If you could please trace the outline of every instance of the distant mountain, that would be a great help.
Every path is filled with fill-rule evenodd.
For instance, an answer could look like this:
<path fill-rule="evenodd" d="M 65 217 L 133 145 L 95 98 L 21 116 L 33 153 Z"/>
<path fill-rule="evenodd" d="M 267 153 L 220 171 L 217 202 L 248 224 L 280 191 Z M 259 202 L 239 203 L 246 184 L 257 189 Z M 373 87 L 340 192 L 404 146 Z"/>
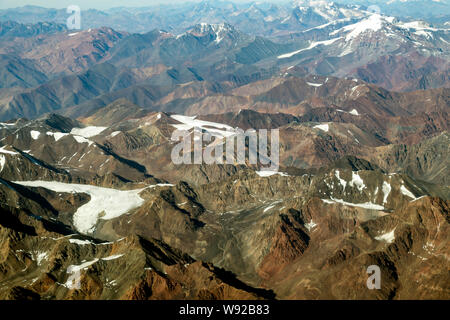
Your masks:
<path fill-rule="evenodd" d="M 21 59 L 16 56 L 9 54 L 0 54 L 0 88 L 8 88 L 17 87 L 26 88 L 35 87 L 47 81 L 48 78 L 43 71 L 34 61 L 26 59 Z"/>
<path fill-rule="evenodd" d="M 26 38 L 28 37 L 32 37 L 43 34 L 53 34 L 62 32 L 67 30 L 66 25 L 64 24 L 58 24 L 51 22 L 42 22 L 25 24 L 14 21 L 2 21 L 0 24 L 0 38 L 9 38 L 22 37 Z"/>
<path fill-rule="evenodd" d="M 263 4 L 236 4 L 225 2 L 203 2 L 178 6 L 158 6 L 145 8 L 111 9 L 106 12 L 91 10 L 82 12 L 93 16 L 86 20 L 96 25 L 83 25 L 83 31 L 66 31 L 64 25 L 53 22 L 41 22 L 36 24 L 2 23 L 0 41 L 2 45 L 0 53 L 13 54 L 29 62 L 18 63 L 39 66 L 32 73 L 42 72 L 50 79 L 66 74 L 83 72 L 95 64 L 107 61 L 119 67 L 148 68 L 161 70 L 176 69 L 167 77 L 163 76 L 151 83 L 171 85 L 174 77 L 179 82 L 195 80 L 248 82 L 286 73 L 301 76 L 312 74 L 341 77 L 353 77 L 397 91 L 407 91 L 448 86 L 450 81 L 448 77 L 449 27 L 442 23 L 435 25 L 419 20 L 401 19 L 385 14 L 374 13 L 363 5 L 347 5 L 325 1 L 303 0 L 287 5 Z M 53 10 L 36 7 L 1 10 L 0 17 L 24 21 L 28 15 L 50 21 L 59 21 L 62 10 Z M 143 19 L 141 25 L 147 33 L 133 34 L 99 26 L 107 25 L 119 30 L 135 30 L 114 22 L 116 15 L 123 16 L 123 22 L 136 23 Z M 43 83 L 38 80 L 29 84 L 17 82 L 17 87 Z"/>
<path fill-rule="evenodd" d="M 310 74 L 326 76 L 349 77 L 378 85 L 390 90 L 405 91 L 443 87 L 448 87 L 450 81 L 448 73 L 449 29 L 433 27 L 423 22 L 404 22 L 392 17 L 373 14 L 359 19 L 345 19 L 338 23 L 329 23 L 291 34 L 287 40 L 285 34 L 273 40 L 243 33 L 230 24 L 199 24 L 178 35 L 156 30 L 143 34 L 130 34 L 118 32 L 108 28 L 92 29 L 76 32 L 61 31 L 55 33 L 51 30 L 34 36 L 17 34 L 12 41 L 9 37 L 0 38 L 3 65 L 0 101 L 2 119 L 19 117 L 36 117 L 43 113 L 82 105 L 76 112 L 73 107 L 71 115 L 80 115 L 108 104 L 119 98 L 124 97 L 139 105 L 166 111 L 187 112 L 187 104 L 191 104 L 189 113 L 204 106 L 209 114 L 208 98 L 202 96 L 202 101 L 191 101 L 184 99 L 160 100 L 178 85 L 192 82 L 205 81 L 230 89 L 266 79 L 291 76 L 304 77 Z M 233 110 L 243 105 L 252 105 L 244 99 L 230 96 L 226 105 L 235 100 Z"/>
<path fill-rule="evenodd" d="M 450 14 L 450 2 L 447 0 L 392 0 L 388 1 L 380 0 L 337 0 L 336 2 L 344 4 L 359 4 L 367 7 L 376 5 L 381 11 L 381 13 L 388 15 L 416 19 L 425 19 L 431 22 L 438 22 L 442 17 L 447 17 L 447 22 Z"/>
<path fill-rule="evenodd" d="M 201 23 L 215 24 L 226 23 L 232 24 L 244 32 L 264 36 L 293 32 L 316 26 L 339 19 L 361 18 L 368 13 L 367 9 L 372 5 L 378 6 L 382 14 L 416 20 L 425 19 L 433 23 L 445 24 L 450 14 L 448 0 L 435 1 L 431 0 L 403 1 L 366 0 L 354 1 L 343 0 L 334 2 L 321 0 L 302 0 L 277 4 L 260 2 L 236 3 L 228 1 L 206 1 L 196 3 L 169 4 L 138 8 L 114 8 L 102 11 L 91 9 L 82 11 L 82 29 L 106 27 L 122 31 L 143 33 L 156 29 L 161 29 L 178 34 L 184 32 L 193 25 Z M 0 21 L 15 21 L 23 23 L 53 22 L 65 25 L 68 15 L 64 9 L 50 9 L 33 6 L 25 6 L 19 8 L 0 10 Z"/>
<path fill-rule="evenodd" d="M 246 3 L 236 3 L 225 1 L 203 1 L 198 3 L 170 4 L 139 8 L 114 8 L 103 11 L 95 10 L 83 10 L 81 14 L 82 28 L 98 28 L 106 26 L 123 31 L 144 33 L 155 29 L 159 29 L 178 34 L 187 30 L 193 25 L 202 23 L 215 24 L 227 23 L 235 26 L 244 32 L 264 36 L 293 32 L 316 26 L 342 18 L 360 18 L 367 14 L 364 7 L 338 4 L 333 2 L 308 0 L 281 4 L 252 2 Z M 63 9 L 57 10 L 31 6 L 26 6 L 21 8 L 0 10 L 0 21 L 11 20 L 24 23 L 48 22 L 65 23 L 68 15 Z"/>
<path fill-rule="evenodd" d="M 41 29 L 42 24 L 32 25 L 15 24 L 14 28 L 8 30 L 3 37 L 0 35 L 0 42 L 2 46 L 0 53 L 13 54 L 23 59 L 31 60 L 39 66 L 39 70 L 43 71 L 49 78 L 59 75 L 82 71 L 97 63 L 106 56 L 108 52 L 115 44 L 119 40 L 128 34 L 117 32 L 109 28 L 93 29 L 77 32 L 71 32 L 63 28 L 55 30 L 53 28 Z M 29 27 L 32 31 L 23 33 L 23 29 L 28 30 Z"/>
<path fill-rule="evenodd" d="M 297 65 L 302 67 L 301 72 L 342 77 L 355 77 L 371 83 L 382 85 L 388 89 L 401 90 L 422 89 L 421 85 L 440 83 L 444 86 L 448 86 L 449 78 L 445 75 L 448 68 L 449 37 L 450 33 L 449 28 L 435 28 L 423 22 L 403 22 L 394 18 L 375 14 L 368 17 L 344 25 L 332 23 L 320 26 L 292 36 L 307 43 L 298 49 L 278 56 L 279 63 L 287 68 Z M 287 74 L 296 71 L 287 69 Z"/>

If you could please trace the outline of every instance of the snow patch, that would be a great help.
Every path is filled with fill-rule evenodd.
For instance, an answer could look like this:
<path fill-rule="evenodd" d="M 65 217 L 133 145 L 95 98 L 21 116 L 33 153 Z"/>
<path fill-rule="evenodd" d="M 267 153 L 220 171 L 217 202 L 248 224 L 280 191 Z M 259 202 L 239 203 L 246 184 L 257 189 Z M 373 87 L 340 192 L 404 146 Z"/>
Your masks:
<path fill-rule="evenodd" d="M 327 124 L 319 124 L 321 125 L 317 125 L 312 128 L 316 128 L 321 130 L 327 132 L 329 131 L 329 125 Z"/>
<path fill-rule="evenodd" d="M 401 193 L 404 195 L 409 197 L 413 199 L 417 199 L 416 198 L 413 193 L 408 190 L 403 184 L 400 188 Z"/>
<path fill-rule="evenodd" d="M 429 26 L 426 22 L 422 21 L 411 21 L 413 22 L 401 23 L 397 24 L 398 27 L 406 29 L 426 30 L 433 31 L 437 31 L 440 29 L 433 28 Z"/>
<path fill-rule="evenodd" d="M 423 196 L 421 196 L 417 198 L 414 200 L 411 201 L 414 202 L 423 198 L 427 196 L 425 195 Z"/>
<path fill-rule="evenodd" d="M 18 153 L 13 151 L 6 150 L 5 147 L 7 146 L 4 146 L 0 148 L 0 153 L 6 154 L 17 155 L 18 155 Z"/>
<path fill-rule="evenodd" d="M 32 138 L 32 139 L 37 140 L 39 138 L 40 134 L 40 132 L 38 131 L 32 130 L 31 132 L 30 130 L 30 134 Z"/>
<path fill-rule="evenodd" d="M 90 140 L 85 138 L 85 137 L 80 136 L 76 135 L 73 135 L 73 138 L 79 143 L 88 143 L 89 145 L 89 146 L 93 144 L 93 141 Z"/>
<path fill-rule="evenodd" d="M 69 242 L 75 244 L 79 245 L 83 245 L 94 244 L 91 241 L 87 240 L 73 239 L 69 239 Z"/>
<path fill-rule="evenodd" d="M 71 274 L 64 285 L 66 287 L 70 289 L 76 289 L 75 279 L 74 276 L 80 272 L 82 270 L 84 270 L 98 261 L 100 260 L 96 258 L 97 259 L 95 259 L 91 261 L 85 262 L 79 265 L 70 265 L 67 269 L 67 274 Z"/>
<path fill-rule="evenodd" d="M 146 187 L 149 188 L 164 187 L 170 187 L 174 186 L 173 184 L 163 183 L 160 183 Z"/>
<path fill-rule="evenodd" d="M 11 126 L 15 126 L 15 123 L 8 123 L 0 122 L 0 125 L 4 127 Z"/>
<path fill-rule="evenodd" d="M 87 193 L 91 198 L 89 202 L 79 207 L 73 217 L 73 222 L 76 229 L 82 233 L 87 233 L 94 232 L 98 219 L 109 220 L 118 217 L 143 204 L 144 200 L 138 195 L 143 189 L 127 190 L 117 190 L 113 189 L 88 185 L 66 183 L 50 181 L 38 181 L 16 181 L 15 183 L 31 187 L 43 187 L 56 192 L 81 193 Z"/>
<path fill-rule="evenodd" d="M 89 138 L 97 135 L 107 129 L 107 127 L 93 126 L 87 126 L 89 127 L 81 128 L 73 128 L 70 133 L 74 135 L 76 135 L 81 136 L 85 138 Z"/>
<path fill-rule="evenodd" d="M 336 170 L 335 173 L 336 178 L 338 179 L 343 188 L 344 189 L 345 189 L 347 182 L 343 179 L 340 178 L 340 174 L 339 170 Z"/>
<path fill-rule="evenodd" d="M 107 261 L 116 259 L 121 257 L 125 254 L 115 254 L 117 255 L 112 255 L 108 257 L 104 258 L 102 258 L 102 260 Z"/>
<path fill-rule="evenodd" d="M 46 132 L 47 135 L 52 136 L 54 137 L 55 141 L 57 141 L 61 139 L 63 137 L 69 135 L 68 133 L 56 132 Z"/>
<path fill-rule="evenodd" d="M 112 133 L 111 132 L 110 137 L 114 137 L 118 135 L 118 134 L 122 132 L 120 131 L 116 131 Z"/>
<path fill-rule="evenodd" d="M 6 157 L 4 155 L 0 155 L 0 172 L 2 172 L 4 167 L 6 163 Z"/>
<path fill-rule="evenodd" d="M 268 177 L 277 174 L 281 176 L 290 176 L 287 174 L 282 172 L 266 170 L 261 170 L 263 171 L 255 171 L 256 174 L 261 177 Z"/>
<path fill-rule="evenodd" d="M 204 130 L 208 132 L 212 135 L 218 137 L 226 137 L 231 136 L 236 134 L 236 130 L 230 126 L 225 124 L 218 123 L 207 121 L 200 120 L 194 119 L 197 117 L 195 116 L 173 115 L 170 116 L 177 121 L 181 122 L 181 124 L 173 124 L 174 127 L 179 130 L 183 130 L 187 131 L 193 128 L 198 128 Z"/>
<path fill-rule="evenodd" d="M 48 258 L 48 254 L 47 252 L 43 252 L 39 251 L 35 253 L 34 254 L 34 258 L 39 266 L 40 264 L 41 266 L 42 261 Z"/>
<path fill-rule="evenodd" d="M 417 35 L 422 36 L 428 38 L 433 38 L 433 35 L 429 32 L 423 30 L 420 30 L 413 32 Z"/>
<path fill-rule="evenodd" d="M 361 203 L 356 203 L 358 204 L 347 202 L 341 199 L 337 199 L 331 198 L 331 200 L 327 199 L 321 199 L 322 201 L 326 203 L 331 204 L 337 203 L 349 206 L 357 207 L 374 210 L 383 210 L 386 209 L 382 206 L 371 202 Z"/>
<path fill-rule="evenodd" d="M 305 51 L 310 50 L 320 45 L 330 45 L 334 43 L 336 41 L 342 38 L 340 37 L 332 39 L 323 41 L 312 42 L 307 48 L 299 49 L 299 50 L 284 54 L 278 56 L 277 58 L 280 59 L 289 58 L 301 52 Z"/>
<path fill-rule="evenodd" d="M 305 224 L 305 228 L 306 227 L 308 231 L 310 231 L 318 225 L 311 219 L 311 221 L 310 222 Z"/>
<path fill-rule="evenodd" d="M 384 195 L 383 202 L 383 204 L 386 204 L 387 200 L 388 197 L 392 188 L 391 188 L 390 184 L 385 181 L 384 180 L 382 187 L 382 191 Z"/>
<path fill-rule="evenodd" d="M 363 180 L 359 175 L 356 171 L 356 173 L 352 171 L 352 179 L 353 180 L 349 181 L 349 185 L 353 187 L 354 186 L 356 186 L 360 192 L 363 188 L 365 188 L 365 185 Z"/>
<path fill-rule="evenodd" d="M 379 241 L 384 241 L 388 243 L 392 243 L 395 239 L 395 228 L 389 232 L 383 234 L 374 238 Z"/>

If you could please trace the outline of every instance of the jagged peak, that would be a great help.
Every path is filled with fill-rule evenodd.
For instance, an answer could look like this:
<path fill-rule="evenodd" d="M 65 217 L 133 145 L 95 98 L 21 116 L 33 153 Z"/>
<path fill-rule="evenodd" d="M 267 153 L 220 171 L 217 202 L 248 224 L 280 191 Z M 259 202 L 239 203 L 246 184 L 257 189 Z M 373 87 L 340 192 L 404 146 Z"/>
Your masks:
<path fill-rule="evenodd" d="M 210 23 L 202 22 L 198 24 L 197 24 L 191 28 L 188 32 L 193 33 L 193 32 L 206 34 L 212 32 L 218 34 L 216 33 L 225 32 L 236 32 L 236 30 L 232 25 L 225 22 L 221 23 Z"/>
<path fill-rule="evenodd" d="M 186 32 L 177 36 L 177 39 L 182 37 L 188 34 L 200 37 L 210 36 L 214 41 L 217 44 L 226 38 L 231 38 L 235 39 L 240 37 L 244 34 L 239 31 L 232 25 L 225 22 L 221 23 L 215 23 L 217 24 L 211 23 L 202 22 L 197 24 L 192 27 Z"/>

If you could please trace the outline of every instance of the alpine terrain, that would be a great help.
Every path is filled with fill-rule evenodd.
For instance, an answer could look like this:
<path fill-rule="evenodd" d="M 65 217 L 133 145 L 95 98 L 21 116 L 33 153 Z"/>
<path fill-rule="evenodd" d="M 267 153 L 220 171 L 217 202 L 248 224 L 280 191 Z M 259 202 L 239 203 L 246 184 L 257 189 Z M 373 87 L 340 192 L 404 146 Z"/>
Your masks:
<path fill-rule="evenodd" d="M 446 0 L 395 1 L 299 0 L 291 2 L 253 2 L 209 1 L 103 9 L 81 8 L 81 26 L 73 31 L 66 22 L 69 15 L 65 9 L 12 5 L 0 10 L 0 300 L 174 299 L 205 300 L 341 299 L 387 300 L 450 299 L 450 3 Z M 372 288 L 370 267 L 378 270 L 380 286 Z M 241 144 L 244 159 L 239 158 L 239 140 Z M 214 162 L 204 156 L 212 152 Z"/>

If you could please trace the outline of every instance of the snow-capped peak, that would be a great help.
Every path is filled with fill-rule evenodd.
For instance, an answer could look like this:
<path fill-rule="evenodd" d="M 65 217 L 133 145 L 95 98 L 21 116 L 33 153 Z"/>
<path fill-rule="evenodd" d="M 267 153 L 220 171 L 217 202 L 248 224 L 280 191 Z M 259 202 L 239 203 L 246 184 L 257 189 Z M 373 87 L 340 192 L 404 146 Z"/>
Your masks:
<path fill-rule="evenodd" d="M 334 2 L 332 2 L 325 0 L 296 0 L 298 1 L 294 1 L 294 6 L 301 7 L 325 7 L 334 5 Z"/>
<path fill-rule="evenodd" d="M 346 41 L 352 40 L 362 33 L 369 31 L 377 31 L 381 29 L 386 22 L 386 21 L 381 15 L 377 14 L 373 14 L 366 18 L 354 24 L 348 25 L 338 30 L 337 30 L 330 34 L 332 35 L 336 34 L 340 32 L 346 32 Z"/>
<path fill-rule="evenodd" d="M 235 35 L 239 32 L 231 25 L 227 23 L 213 24 L 203 22 L 194 26 L 188 33 L 198 36 L 203 36 L 210 35 L 214 38 L 214 42 L 219 43 L 228 35 Z"/>
<path fill-rule="evenodd" d="M 294 2 L 294 8 L 297 8 L 299 11 L 301 16 L 305 15 L 308 16 L 312 15 L 316 17 L 314 19 L 328 22 L 336 21 L 337 19 L 352 18 L 359 18 L 363 17 L 367 15 L 364 11 L 356 9 L 350 6 L 335 3 L 330 1 L 322 0 L 298 0 Z M 299 20 L 304 20 L 302 16 Z M 306 20 L 311 19 L 310 17 Z"/>
<path fill-rule="evenodd" d="M 398 26 L 405 29 L 426 30 L 433 31 L 438 31 L 438 29 L 432 27 L 427 23 L 423 21 L 413 21 L 411 22 L 403 23 L 399 23 Z"/>
<path fill-rule="evenodd" d="M 330 37 L 338 34 L 342 35 L 343 33 L 345 36 L 345 40 L 350 41 L 356 38 L 360 35 L 369 32 L 377 32 L 385 29 L 387 33 L 392 33 L 392 27 L 396 26 L 398 22 L 395 17 L 385 16 L 377 13 L 373 13 L 368 16 L 362 19 L 355 23 L 347 25 L 330 33 Z"/>

